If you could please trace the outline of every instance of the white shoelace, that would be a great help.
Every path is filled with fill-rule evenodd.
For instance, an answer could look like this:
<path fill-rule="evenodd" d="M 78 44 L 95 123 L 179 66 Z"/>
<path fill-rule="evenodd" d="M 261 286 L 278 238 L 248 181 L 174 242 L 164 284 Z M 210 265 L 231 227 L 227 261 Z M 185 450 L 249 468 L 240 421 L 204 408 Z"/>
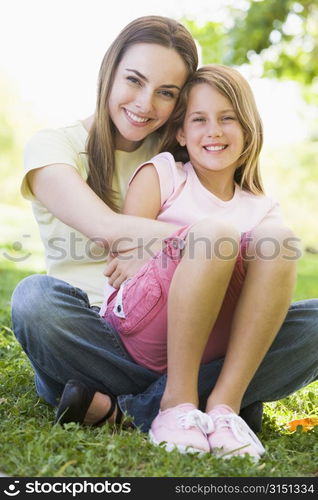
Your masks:
<path fill-rule="evenodd" d="M 256 450 L 259 454 L 263 454 L 265 450 L 262 444 L 255 434 L 246 423 L 242 418 L 235 414 L 222 414 L 218 415 L 209 415 L 214 425 L 213 431 L 216 429 L 226 428 L 230 428 L 234 435 L 237 440 L 241 443 L 246 445 L 249 444 L 255 445 Z"/>
<path fill-rule="evenodd" d="M 187 413 L 180 413 L 177 418 L 180 422 L 180 424 L 184 429 L 188 429 L 191 427 L 196 427 L 200 429 L 203 433 L 203 434 L 207 435 L 214 430 L 214 426 L 212 420 L 209 415 L 206 414 L 197 409 L 194 409 Z"/>

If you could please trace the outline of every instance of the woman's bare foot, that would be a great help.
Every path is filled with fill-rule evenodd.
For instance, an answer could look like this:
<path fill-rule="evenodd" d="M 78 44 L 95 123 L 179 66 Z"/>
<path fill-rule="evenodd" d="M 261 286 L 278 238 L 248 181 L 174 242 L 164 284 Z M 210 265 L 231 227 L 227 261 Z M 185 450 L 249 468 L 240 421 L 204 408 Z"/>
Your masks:
<path fill-rule="evenodd" d="M 84 421 L 84 425 L 93 425 L 100 420 L 107 414 L 111 407 L 111 400 L 109 396 L 100 392 L 96 392 L 85 416 Z M 107 421 L 112 424 L 115 423 L 116 418 L 118 410 L 117 404 L 113 413 Z"/>

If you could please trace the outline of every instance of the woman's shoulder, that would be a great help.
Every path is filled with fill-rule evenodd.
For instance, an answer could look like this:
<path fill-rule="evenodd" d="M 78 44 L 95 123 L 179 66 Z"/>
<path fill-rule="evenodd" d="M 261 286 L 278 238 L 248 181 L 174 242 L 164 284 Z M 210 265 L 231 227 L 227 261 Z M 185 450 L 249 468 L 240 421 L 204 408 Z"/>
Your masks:
<path fill-rule="evenodd" d="M 55 144 L 58 143 L 62 144 L 83 143 L 85 144 L 87 137 L 87 132 L 83 126 L 80 121 L 78 121 L 71 125 L 57 128 L 44 128 L 37 131 L 30 137 L 26 145 L 26 149 L 27 148 L 34 145 L 41 145 L 42 143 L 46 145 L 51 143 Z"/>
<path fill-rule="evenodd" d="M 84 178 L 87 177 L 87 163 L 85 154 L 86 146 L 87 132 L 81 123 L 76 123 L 67 127 L 53 128 L 47 128 L 37 131 L 29 140 L 26 144 L 24 150 L 24 168 L 25 172 L 29 172 L 30 170 L 51 164 L 67 164 L 73 166 L 79 170 Z"/>

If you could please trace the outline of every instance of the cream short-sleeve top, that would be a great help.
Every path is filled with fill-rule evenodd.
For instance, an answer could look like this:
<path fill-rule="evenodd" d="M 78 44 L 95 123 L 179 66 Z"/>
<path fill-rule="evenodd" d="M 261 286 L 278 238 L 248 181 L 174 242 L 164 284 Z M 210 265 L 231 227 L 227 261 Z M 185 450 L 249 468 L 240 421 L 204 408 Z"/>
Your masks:
<path fill-rule="evenodd" d="M 86 182 L 89 170 L 86 152 L 86 143 L 88 134 L 81 121 L 77 121 L 73 125 L 57 129 L 47 129 L 37 132 L 26 145 L 24 159 L 24 176 L 22 181 L 21 190 L 22 195 L 31 201 L 35 218 L 38 224 L 41 238 L 44 246 L 47 274 L 63 280 L 85 291 L 88 295 L 91 305 L 101 305 L 104 297 L 105 279 L 104 272 L 106 255 L 104 250 L 79 232 L 59 220 L 40 202 L 34 196 L 28 182 L 28 173 L 32 170 L 52 164 L 66 164 L 74 167 Z M 119 200 L 123 201 L 127 188 L 129 180 L 137 167 L 157 153 L 159 139 L 157 134 L 153 134 L 145 139 L 139 148 L 133 152 L 115 151 L 115 172 L 112 186 L 119 194 Z"/>

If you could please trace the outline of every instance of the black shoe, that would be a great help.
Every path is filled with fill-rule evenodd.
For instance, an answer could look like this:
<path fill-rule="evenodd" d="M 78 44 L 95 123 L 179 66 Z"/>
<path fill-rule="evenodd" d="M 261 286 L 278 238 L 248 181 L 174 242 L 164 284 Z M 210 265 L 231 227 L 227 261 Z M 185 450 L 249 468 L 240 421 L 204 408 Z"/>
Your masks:
<path fill-rule="evenodd" d="M 247 424 L 251 428 L 253 432 L 258 433 L 261 431 L 262 427 L 263 406 L 262 402 L 258 401 L 251 404 L 242 409 L 241 410 L 239 415 Z"/>
<path fill-rule="evenodd" d="M 77 380 L 69 380 L 66 384 L 59 403 L 56 416 L 55 423 L 58 423 L 62 425 L 66 423 L 73 422 L 82 424 L 88 409 L 93 399 L 96 390 Z M 111 407 L 105 416 L 94 424 L 95 427 L 103 423 L 111 417 L 117 407 L 116 425 L 121 422 L 122 412 L 116 404 L 116 397 L 108 391 L 106 394 L 111 398 Z"/>

